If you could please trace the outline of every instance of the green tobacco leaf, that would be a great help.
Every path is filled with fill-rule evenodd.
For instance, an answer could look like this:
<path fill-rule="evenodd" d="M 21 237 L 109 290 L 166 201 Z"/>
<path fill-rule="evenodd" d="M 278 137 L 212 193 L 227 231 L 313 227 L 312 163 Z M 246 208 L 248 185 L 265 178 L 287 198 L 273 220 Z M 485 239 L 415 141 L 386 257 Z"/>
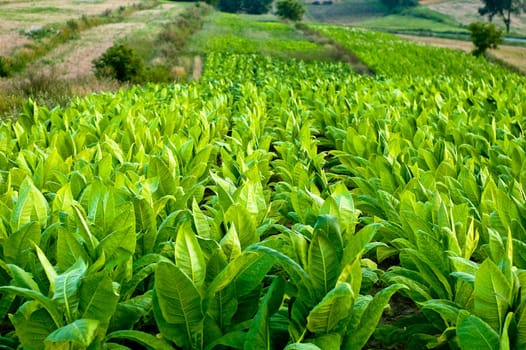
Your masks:
<path fill-rule="evenodd" d="M 37 256 L 40 262 L 50 284 L 49 289 L 50 293 L 53 294 L 55 290 L 55 280 L 57 276 L 57 273 L 52 265 L 44 253 L 38 246 L 39 245 L 35 245 L 34 247 L 37 253 Z"/>
<path fill-rule="evenodd" d="M 56 330 L 47 336 L 44 342 L 46 350 L 61 349 L 70 349 L 72 348 L 85 349 L 92 343 L 95 338 L 96 332 L 99 322 L 98 320 L 88 319 L 80 319 L 71 323 Z"/>
<path fill-rule="evenodd" d="M 160 311 L 163 318 L 166 322 L 185 326 L 187 338 L 191 340 L 198 338 L 202 338 L 202 328 L 204 316 L 202 309 L 202 303 L 200 294 L 197 288 L 190 278 L 176 266 L 170 263 L 164 262 L 160 262 L 157 267 L 155 274 L 155 279 L 154 288 Z M 190 343 L 195 344 L 195 340 Z"/>
<path fill-rule="evenodd" d="M 206 274 L 206 265 L 204 256 L 196 237 L 192 229 L 190 221 L 185 221 L 179 228 L 175 244 L 175 259 L 177 267 L 190 278 L 198 289 L 203 285 Z"/>
<path fill-rule="evenodd" d="M 238 235 L 242 250 L 246 249 L 249 246 L 256 243 L 260 241 L 253 214 L 249 213 L 248 210 L 239 204 L 234 204 L 226 211 L 225 216 L 225 220 L 235 226 Z"/>
<path fill-rule="evenodd" d="M 132 200 L 134 207 L 134 211 L 136 222 L 136 231 L 142 233 L 142 254 L 144 255 L 149 254 L 154 252 L 157 230 L 157 226 L 156 219 L 153 207 L 145 198 L 139 197 L 134 197 Z"/>
<path fill-rule="evenodd" d="M 359 255 L 362 253 L 366 246 L 372 239 L 378 230 L 380 225 L 374 224 L 370 224 L 361 229 L 358 233 L 351 237 L 344 250 L 343 257 L 339 265 L 339 273 Z"/>
<path fill-rule="evenodd" d="M 41 232 L 40 225 L 36 222 L 30 222 L 21 227 L 21 228 L 9 236 L 3 245 L 4 258 L 7 263 L 15 264 L 22 268 L 25 268 L 29 261 L 30 253 L 33 248 L 34 244 L 39 244 L 41 236 Z"/>
<path fill-rule="evenodd" d="M 285 290 L 285 282 L 282 278 L 278 277 L 273 282 L 269 288 L 259 307 L 258 311 L 252 322 L 251 326 L 246 337 L 244 348 L 248 350 L 253 349 L 265 349 L 270 350 L 275 348 L 273 345 L 270 320 L 271 315 L 278 311 L 282 303 L 283 297 Z"/>
<path fill-rule="evenodd" d="M 355 296 L 349 283 L 340 283 L 324 297 L 321 302 L 312 309 L 307 318 L 307 327 L 310 332 L 323 334 L 327 334 L 334 331 L 339 322 L 348 317 L 354 302 Z"/>
<path fill-rule="evenodd" d="M 212 350 L 216 347 L 220 345 L 239 350 L 243 349 L 247 333 L 243 331 L 234 331 L 230 332 L 215 340 L 211 343 L 206 346 L 205 350 Z"/>
<path fill-rule="evenodd" d="M 67 321 L 70 323 L 74 320 L 74 315 L 78 308 L 80 296 L 79 295 L 79 289 L 80 283 L 86 272 L 87 268 L 84 262 L 79 259 L 76 263 L 63 273 L 58 275 L 55 280 L 55 292 L 53 296 L 53 301 L 56 301 L 64 310 Z"/>
<path fill-rule="evenodd" d="M 153 291 L 150 290 L 144 294 L 128 299 L 117 304 L 115 311 L 112 316 L 108 330 L 113 331 L 125 329 L 132 329 L 137 322 L 143 317 L 151 313 L 153 305 L 152 304 L 152 297 Z"/>
<path fill-rule="evenodd" d="M 38 284 L 33 280 L 33 276 L 16 265 L 8 264 L 9 269 L 13 278 L 14 284 L 18 287 L 24 288 L 36 291 L 36 292 L 40 292 Z"/>
<path fill-rule="evenodd" d="M 111 333 L 106 336 L 106 340 L 115 339 L 121 339 L 130 340 L 138 343 L 149 348 L 159 350 L 174 350 L 174 348 L 168 344 L 165 340 L 158 338 L 153 335 L 139 331 L 133 330 L 122 330 L 120 331 L 116 331 Z"/>
<path fill-rule="evenodd" d="M 333 288 L 338 278 L 338 274 L 339 260 L 332 241 L 322 233 L 318 231 L 314 235 L 309 247 L 307 271 L 312 281 L 316 291 L 319 296 L 324 296 Z"/>
<path fill-rule="evenodd" d="M 136 243 L 135 220 L 135 214 L 132 204 L 124 205 L 119 208 L 120 214 L 118 219 L 120 223 L 116 229 L 102 239 L 96 249 L 99 255 L 104 254 L 106 258 L 106 264 L 107 268 L 117 265 L 129 259 L 135 251 Z"/>
<path fill-rule="evenodd" d="M 323 350 L 314 344 L 306 343 L 294 343 L 286 346 L 284 350 Z"/>
<path fill-rule="evenodd" d="M 496 331 L 499 331 L 504 323 L 506 313 L 512 302 L 512 290 L 511 283 L 506 278 L 492 260 L 486 259 L 480 266 L 475 275 L 474 296 L 474 307 L 475 313 Z"/>
<path fill-rule="evenodd" d="M 366 309 L 365 309 L 358 325 L 348 330 L 343 342 L 343 348 L 353 350 L 362 349 L 375 330 L 382 314 L 392 295 L 402 288 L 408 288 L 400 284 L 394 284 L 378 292 L 368 304 Z"/>
<path fill-rule="evenodd" d="M 90 261 L 90 257 L 88 253 L 85 248 L 84 242 L 80 236 L 74 232 L 70 232 L 64 228 L 60 227 L 58 228 L 57 247 L 57 264 L 59 269 L 63 271 L 68 269 L 71 265 L 72 266 L 77 260 Z"/>
<path fill-rule="evenodd" d="M 104 272 L 90 274 L 82 279 L 80 287 L 79 308 L 79 312 L 82 318 L 87 319 L 94 319 L 100 321 L 101 326 L 107 326 L 116 308 L 119 298 L 118 287 L 105 272 Z"/>
<path fill-rule="evenodd" d="M 461 348 L 467 350 L 475 349 L 482 350 L 499 350 L 499 335 L 492 329 L 493 328 L 481 319 L 474 315 L 470 315 L 459 321 L 457 325 L 457 334 Z"/>
<path fill-rule="evenodd" d="M 29 301 L 19 307 L 15 314 L 8 316 L 11 322 L 15 328 L 18 339 L 23 347 L 29 349 L 40 350 L 44 350 L 44 339 L 58 327 L 48 312 L 36 301 Z"/>
<path fill-rule="evenodd" d="M 458 318 L 461 307 L 458 305 L 448 300 L 443 300 L 435 299 L 433 300 L 429 300 L 422 303 L 422 309 L 424 310 L 428 309 L 437 312 L 444 320 L 450 324 L 455 324 Z"/>
<path fill-rule="evenodd" d="M 293 260 L 284 254 L 274 249 L 260 245 L 255 245 L 250 248 L 250 251 L 258 252 L 269 255 L 275 258 L 278 262 L 288 274 L 293 284 L 299 289 L 299 293 L 302 299 L 309 303 L 313 303 L 315 299 L 314 294 L 315 289 L 309 276 L 301 266 Z"/>
<path fill-rule="evenodd" d="M 7 292 L 14 293 L 19 296 L 39 302 L 46 310 L 51 317 L 57 327 L 61 327 L 63 324 L 63 319 L 62 314 L 57 307 L 53 301 L 45 296 L 39 292 L 29 289 L 11 286 L 0 286 L 0 292 Z"/>
<path fill-rule="evenodd" d="M 49 208 L 47 201 L 43 195 L 35 186 L 29 177 L 26 177 L 20 186 L 18 198 L 12 212 L 10 224 L 11 224 L 12 232 L 18 231 L 23 226 L 33 221 L 38 223 L 41 227 L 45 227 L 47 223 Z"/>

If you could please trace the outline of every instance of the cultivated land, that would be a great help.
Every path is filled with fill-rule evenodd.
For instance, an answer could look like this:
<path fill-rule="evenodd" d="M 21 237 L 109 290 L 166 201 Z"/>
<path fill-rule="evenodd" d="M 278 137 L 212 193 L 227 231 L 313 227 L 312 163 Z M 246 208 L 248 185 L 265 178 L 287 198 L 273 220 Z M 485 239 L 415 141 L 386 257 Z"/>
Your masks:
<path fill-rule="evenodd" d="M 0 349 L 102 349 L 115 350 L 146 349 L 167 350 L 280 349 L 290 350 L 387 349 L 524 350 L 526 343 L 526 77 L 468 52 L 462 44 L 434 39 L 434 45 L 455 46 L 455 50 L 417 43 L 390 34 L 361 28 L 309 22 L 298 26 L 273 17 L 200 12 L 205 7 L 177 3 L 135 12 L 81 32 L 50 50 L 40 59 L 0 84 L 32 82 L 53 92 L 44 72 L 79 65 L 71 76 L 96 84 L 82 73 L 89 68 L 83 58 L 110 44 L 102 33 L 111 29 L 112 37 L 133 47 L 149 62 L 193 63 L 193 72 L 177 82 L 117 85 L 120 89 L 64 100 L 62 107 L 28 100 L 11 118 L 0 121 Z M 166 23 L 198 23 L 183 43 L 176 41 L 184 35 Z M 386 17 L 390 26 L 401 18 Z"/>

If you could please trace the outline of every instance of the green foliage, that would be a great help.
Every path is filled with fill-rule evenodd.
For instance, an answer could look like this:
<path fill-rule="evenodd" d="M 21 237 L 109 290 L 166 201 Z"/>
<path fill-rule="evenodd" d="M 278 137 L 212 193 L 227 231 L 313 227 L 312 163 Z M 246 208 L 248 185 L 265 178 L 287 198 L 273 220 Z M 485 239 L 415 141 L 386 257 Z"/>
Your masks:
<path fill-rule="evenodd" d="M 476 48 L 473 52 L 476 56 L 484 55 L 488 49 L 492 48 L 493 49 L 497 48 L 499 44 L 501 44 L 503 40 L 502 35 L 503 35 L 502 30 L 496 28 L 496 26 L 492 23 L 473 22 L 469 24 L 468 28 L 470 32 L 470 36 L 472 41 Z"/>
<path fill-rule="evenodd" d="M 93 61 L 93 66 L 95 74 L 98 78 L 110 78 L 125 82 L 139 83 L 144 80 L 145 68 L 144 61 L 130 48 L 124 45 L 120 44 L 111 47 L 100 57 Z"/>
<path fill-rule="evenodd" d="M 217 6 L 221 11 L 233 13 L 241 12 L 245 12 L 249 14 L 254 14 L 258 15 L 260 14 L 264 14 L 268 12 L 271 4 L 272 4 L 272 0 L 217 0 Z"/>
<path fill-rule="evenodd" d="M 0 124 L 0 315 L 4 329 L 1 346 L 37 349 L 71 347 L 87 349 L 132 347 L 202 349 L 228 348 L 297 349 L 326 349 L 404 346 L 411 349 L 442 348 L 524 349 L 526 342 L 526 224 L 522 218 L 526 210 L 526 141 L 524 137 L 524 78 L 464 53 L 420 47 L 384 34 L 331 26 L 315 27 L 351 48 L 376 69 L 376 76 L 359 76 L 346 64 L 284 60 L 253 54 L 209 52 L 202 80 L 191 84 L 149 85 L 74 100 L 68 107 L 50 109 L 28 102 L 18 117 Z M 272 24 L 275 32 L 290 30 L 286 23 Z"/>
<path fill-rule="evenodd" d="M 284 19 L 288 19 L 294 21 L 301 21 L 305 12 L 303 4 L 296 0 L 279 0 L 276 4 L 276 15 Z"/>
<path fill-rule="evenodd" d="M 388 9 L 392 10 L 399 9 L 416 6 L 418 5 L 418 1 L 416 0 L 381 0 L 381 1 Z"/>

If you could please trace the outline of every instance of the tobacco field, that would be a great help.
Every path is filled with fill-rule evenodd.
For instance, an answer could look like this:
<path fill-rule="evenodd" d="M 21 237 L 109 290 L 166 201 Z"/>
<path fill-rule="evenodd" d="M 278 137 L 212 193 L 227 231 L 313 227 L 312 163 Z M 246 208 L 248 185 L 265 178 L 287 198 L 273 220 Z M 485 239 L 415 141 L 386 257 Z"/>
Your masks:
<path fill-rule="evenodd" d="M 375 72 L 375 76 L 360 76 L 343 63 L 304 62 L 249 54 L 209 51 L 201 81 L 185 84 L 149 85 L 75 99 L 68 107 L 49 110 L 29 101 L 18 118 L 0 123 L 0 348 L 5 349 L 338 349 L 525 349 L 526 340 L 526 78 L 461 52 L 420 46 L 383 34 L 331 26 L 312 27 L 352 50 Z"/>

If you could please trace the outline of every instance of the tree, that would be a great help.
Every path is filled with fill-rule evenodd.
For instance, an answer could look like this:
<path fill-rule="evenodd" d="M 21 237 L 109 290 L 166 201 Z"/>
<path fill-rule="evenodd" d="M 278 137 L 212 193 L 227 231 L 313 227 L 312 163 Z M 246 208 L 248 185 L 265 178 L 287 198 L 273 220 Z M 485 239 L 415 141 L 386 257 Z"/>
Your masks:
<path fill-rule="evenodd" d="M 269 11 L 272 0 L 218 0 L 218 6 L 219 10 L 226 12 L 234 13 L 239 12 L 245 12 L 251 14 L 263 14 Z"/>
<path fill-rule="evenodd" d="M 279 0 L 276 4 L 276 10 L 277 8 L 276 15 L 282 18 L 287 19 L 294 21 L 300 21 L 303 17 L 305 10 L 302 4 L 296 0 Z"/>
<path fill-rule="evenodd" d="M 263 14 L 268 12 L 272 3 L 273 0 L 244 0 L 243 3 L 243 10 L 250 14 Z"/>
<path fill-rule="evenodd" d="M 523 0 L 482 0 L 484 6 L 478 9 L 480 15 L 484 16 L 487 15 L 490 23 L 496 15 L 502 17 L 506 27 L 506 32 L 509 33 L 511 24 L 511 14 L 518 14 L 522 11 L 526 11 L 526 2 Z"/>
<path fill-rule="evenodd" d="M 235 13 L 241 10 L 242 0 L 219 0 L 218 5 L 218 9 L 221 11 L 226 12 Z"/>
<path fill-rule="evenodd" d="M 498 44 L 502 43 L 502 31 L 496 27 L 493 23 L 487 23 L 475 22 L 469 24 L 468 28 L 470 32 L 470 36 L 472 41 L 475 46 L 475 51 L 474 49 L 473 54 L 477 56 L 484 55 L 487 49 L 492 48 L 497 48 Z"/>
<path fill-rule="evenodd" d="M 398 8 L 406 7 L 410 7 L 418 5 L 418 0 L 381 0 L 381 1 L 390 11 L 394 10 Z"/>

